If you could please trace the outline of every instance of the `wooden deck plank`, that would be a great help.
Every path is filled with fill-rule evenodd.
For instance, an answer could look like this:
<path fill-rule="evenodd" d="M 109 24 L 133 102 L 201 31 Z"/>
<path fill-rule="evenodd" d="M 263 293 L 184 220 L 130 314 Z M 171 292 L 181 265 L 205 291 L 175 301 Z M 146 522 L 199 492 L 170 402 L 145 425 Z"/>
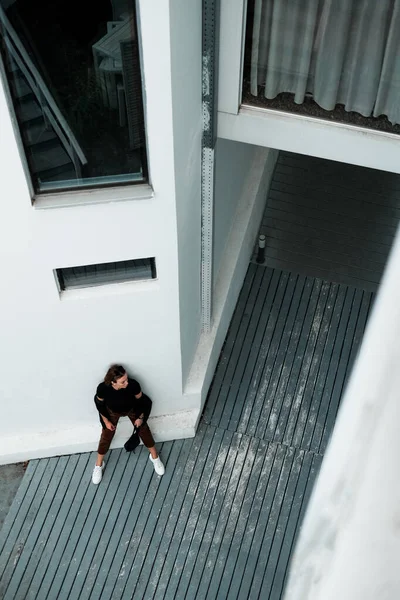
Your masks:
<path fill-rule="evenodd" d="M 332 321 L 334 317 L 334 308 L 336 304 L 339 288 L 339 284 L 331 284 L 320 327 L 316 341 L 313 356 L 304 389 L 303 396 L 298 412 L 296 425 L 293 434 L 292 446 L 309 449 L 303 443 L 305 430 L 310 420 L 310 414 L 314 396 L 319 407 L 320 397 L 318 394 L 318 379 L 320 378 L 323 387 L 327 366 L 326 359 L 329 360 L 334 339 L 334 333 Z M 314 422 L 312 419 L 311 423 L 313 426 Z M 329 337 L 330 331 L 333 334 Z"/>
<path fill-rule="evenodd" d="M 185 578 L 182 579 L 188 551 L 200 517 L 200 511 L 209 482 L 211 484 L 213 473 L 217 478 L 221 473 L 221 466 L 225 464 L 224 475 L 218 487 L 218 492 L 221 493 L 225 488 L 225 482 L 227 474 L 230 474 L 234 466 L 236 457 L 238 453 L 239 440 L 220 429 L 216 429 L 216 436 L 218 436 L 218 445 L 217 452 L 213 452 L 211 469 L 209 471 L 207 463 L 204 473 L 205 477 L 205 488 L 202 481 L 200 481 L 197 492 L 190 510 L 184 529 L 179 537 L 180 541 L 175 537 L 175 542 L 179 547 L 173 566 L 173 578 L 171 576 L 165 589 L 165 598 L 172 599 L 178 597 L 178 586 L 185 587 L 187 582 Z M 220 442 L 224 440 L 229 442 L 224 444 L 220 451 Z"/>
<path fill-rule="evenodd" d="M 208 461 L 208 457 L 212 447 L 215 434 L 217 430 L 211 426 L 207 426 L 197 457 L 195 456 L 190 456 L 186 466 L 186 477 L 177 495 L 177 506 L 179 511 L 173 513 L 173 519 L 169 522 L 167 542 L 161 557 L 162 563 L 162 569 L 157 579 L 156 586 L 153 586 L 153 598 L 162 598 L 166 597 L 166 591 L 170 583 L 174 578 L 174 567 L 179 551 L 180 543 L 183 538 L 185 529 L 188 523 L 193 501 L 196 496 L 199 485 Z M 219 441 L 219 432 L 217 443 L 219 448 L 220 439 Z"/>
<path fill-rule="evenodd" d="M 342 321 L 348 322 L 348 313 L 344 313 L 346 294 L 348 287 L 339 284 L 335 302 L 333 309 L 324 347 L 321 353 L 319 366 L 313 390 L 310 390 L 310 399 L 308 413 L 299 416 L 299 421 L 302 421 L 302 426 L 298 433 L 301 437 L 300 444 L 302 448 L 310 449 L 311 443 L 315 428 L 318 422 L 318 418 L 321 414 L 320 410 L 324 395 L 330 370 L 333 362 L 333 366 L 337 367 L 336 356 L 334 351 L 338 341 L 338 335 L 346 330 L 339 327 Z"/>
<path fill-rule="evenodd" d="M 193 589 L 194 583 L 191 578 L 195 564 L 195 560 L 206 529 L 207 533 L 204 547 L 208 549 L 216 543 L 216 528 L 218 520 L 229 495 L 232 479 L 241 468 L 250 440 L 244 440 L 239 436 L 231 435 L 226 431 L 222 439 L 223 443 L 214 460 L 215 464 L 207 481 L 207 490 L 201 490 L 193 505 L 190 517 L 180 546 L 180 550 L 174 565 L 174 580 L 170 580 L 166 593 L 167 598 L 185 597 L 189 586 Z M 200 571 L 201 565 L 196 561 L 196 572 Z"/>
<path fill-rule="evenodd" d="M 89 454 L 73 455 L 79 457 L 72 476 L 69 481 L 69 484 L 50 534 L 46 540 L 41 554 L 39 563 L 35 570 L 31 581 L 27 580 L 26 600 L 35 600 L 39 597 L 39 590 L 47 577 L 51 576 L 53 566 L 58 563 L 58 552 L 60 540 L 66 539 L 71 529 L 71 517 L 76 514 L 72 507 L 76 504 L 80 506 L 80 499 L 79 494 L 83 494 L 83 479 L 87 472 L 89 458 Z M 45 597 L 45 586 L 41 589 Z"/>
<path fill-rule="evenodd" d="M 95 522 L 89 540 L 88 544 L 82 557 L 78 572 L 74 579 L 73 585 L 69 593 L 71 597 L 84 598 L 89 596 L 104 556 L 107 550 L 108 542 L 113 532 L 123 503 L 126 495 L 131 492 L 130 486 L 133 475 L 140 462 L 137 456 L 139 454 L 137 450 L 134 456 L 127 453 L 119 454 L 119 460 L 115 475 L 117 476 L 111 480 L 110 486 L 115 487 L 115 494 L 110 493 L 104 497 L 97 515 L 94 515 Z"/>
<path fill-rule="evenodd" d="M 37 512 L 48 487 L 52 474 L 56 466 L 57 459 L 49 459 L 41 461 L 36 470 L 36 476 L 32 481 L 28 489 L 25 497 L 25 501 L 18 514 L 18 520 L 15 526 L 9 532 L 6 545 L 1 554 L 0 559 L 0 597 L 4 597 L 15 567 L 23 550 L 25 541 L 29 533 Z"/>
<path fill-rule="evenodd" d="M 276 353 L 277 343 L 280 338 L 281 330 L 289 304 L 285 299 L 285 293 L 289 278 L 287 274 L 277 272 L 277 277 L 279 274 L 279 285 L 271 306 L 260 352 L 260 368 L 256 371 L 259 378 L 255 385 L 252 385 L 254 392 L 256 389 L 256 394 L 253 393 L 251 415 L 249 422 L 249 426 L 246 432 L 251 435 L 255 434 L 256 425 L 258 424 L 264 400 L 264 392 L 268 385 L 271 367 Z M 292 291 L 295 281 L 292 277 L 290 289 Z M 243 403 L 244 398 L 238 400 Z M 280 312 L 282 307 L 285 312 Z"/>
<path fill-rule="evenodd" d="M 271 509 L 270 515 L 260 549 L 257 562 L 257 567 L 254 574 L 249 592 L 249 597 L 256 597 L 256 593 L 261 597 L 263 583 L 269 584 L 265 581 L 265 572 L 268 566 L 267 576 L 273 578 L 275 573 L 277 558 L 274 551 L 276 546 L 279 548 L 282 542 L 282 535 L 285 530 L 296 489 L 304 456 L 304 452 L 295 450 L 288 448 L 286 454 L 282 470 L 280 479 Z"/>
<path fill-rule="evenodd" d="M 227 486 L 221 486 L 224 496 L 223 501 L 217 514 L 212 513 L 212 518 L 215 519 L 214 531 L 211 543 L 208 546 L 208 552 L 206 557 L 205 566 L 198 587 L 196 598 L 199 600 L 209 597 L 216 597 L 220 568 L 217 558 L 224 539 L 230 538 L 232 531 L 227 531 L 228 521 L 231 514 L 236 522 L 236 506 L 240 507 L 242 502 L 242 493 L 247 481 L 248 474 L 243 472 L 246 457 L 248 453 L 251 440 L 247 437 L 240 434 L 233 434 L 232 443 L 230 449 L 230 455 L 234 453 L 232 468 L 224 472 L 224 480 Z M 242 482 L 243 487 L 240 487 Z"/>
<path fill-rule="evenodd" d="M 78 456 L 64 456 L 59 458 L 56 469 L 36 516 L 30 532 L 24 544 L 24 548 L 14 569 L 12 581 L 4 597 L 13 599 L 19 596 L 25 597 L 29 590 L 31 581 L 34 576 L 44 548 L 51 533 L 61 505 L 69 486 L 71 477 L 78 461 Z"/>
<path fill-rule="evenodd" d="M 356 296 L 357 301 L 361 297 L 361 301 L 358 306 L 355 301 L 346 335 L 346 340 L 342 354 L 340 364 L 340 372 L 342 383 L 341 389 L 339 385 L 334 389 L 331 397 L 324 431 L 319 449 L 319 452 L 324 453 L 335 422 L 342 395 L 354 364 L 355 359 L 360 347 L 368 316 L 371 304 L 371 295 L 365 292 L 357 291 Z M 355 316 L 358 318 L 354 324 Z M 359 305 L 359 311 L 356 310 Z"/>
<path fill-rule="evenodd" d="M 254 405 L 253 418 L 257 415 L 257 424 L 255 430 L 255 435 L 262 438 L 271 412 L 276 381 L 278 380 L 283 367 L 283 363 L 280 359 L 280 349 L 282 348 L 284 353 L 285 343 L 284 333 L 292 303 L 294 288 L 288 288 L 280 306 L 276 306 L 277 314 L 273 316 L 275 323 L 268 354 L 265 364 L 262 376 L 262 384 L 260 385 Z M 296 284 L 292 274 L 291 279 Z"/>
<path fill-rule="evenodd" d="M 168 469 L 163 477 L 158 477 L 158 484 L 156 493 L 154 499 L 147 497 L 140 511 L 140 517 L 133 535 L 131 541 L 132 550 L 129 557 L 129 561 L 125 560 L 125 575 L 118 578 L 118 584 L 114 589 L 114 594 L 123 600 L 130 599 L 134 596 L 138 597 L 136 589 L 147 554 L 152 536 L 159 524 L 159 516 L 164 505 L 168 500 L 169 489 L 174 473 L 174 466 L 178 462 L 183 444 L 182 440 L 165 443 L 163 446 L 164 451 L 163 456 L 169 451 L 167 464 L 170 465 Z M 153 556 L 149 556 L 149 561 L 151 564 Z"/>
<path fill-rule="evenodd" d="M 218 425 L 225 427 L 234 431 L 237 429 L 231 425 L 231 419 L 235 420 L 234 410 L 237 405 L 237 396 L 241 393 L 243 385 L 247 388 L 248 371 L 253 372 L 254 368 L 254 355 L 259 353 L 261 339 L 264 337 L 270 313 L 275 297 L 281 293 L 279 289 L 288 280 L 286 275 L 282 281 L 279 273 L 275 273 L 271 270 L 264 270 L 268 276 L 257 291 L 257 319 L 253 321 L 254 325 L 251 332 L 251 336 L 243 340 L 241 347 L 241 351 L 238 359 L 241 363 L 240 367 L 235 370 L 235 378 L 230 382 L 225 382 L 227 394 L 222 415 Z"/>
<path fill-rule="evenodd" d="M 267 487 L 258 517 L 257 526 L 253 536 L 245 563 L 245 566 L 237 595 L 237 599 L 246 600 L 250 597 L 250 591 L 252 583 L 258 569 L 260 554 L 264 538 L 269 524 L 274 528 L 276 523 L 273 520 L 276 515 L 277 508 L 283 500 L 284 494 L 288 481 L 291 465 L 294 455 L 294 449 L 287 448 L 283 446 L 278 446 L 274 459 Z"/>
<path fill-rule="evenodd" d="M 246 533 L 255 529 L 254 521 L 255 507 L 258 498 L 262 496 L 263 485 L 267 485 L 270 469 L 262 468 L 265 463 L 269 448 L 267 443 L 262 440 L 257 440 L 257 446 L 255 442 L 252 451 L 255 455 L 251 465 L 245 465 L 244 471 L 249 473 L 249 478 L 242 504 L 237 519 L 233 535 L 227 555 L 222 577 L 217 593 L 220 598 L 228 598 L 231 593 L 231 587 L 235 587 L 236 581 L 240 581 L 240 576 L 237 570 L 238 561 L 243 551 L 242 546 Z M 195 600 L 195 596 L 193 592 L 187 599 Z M 272 448 L 272 455 L 275 449 Z"/>
<path fill-rule="evenodd" d="M 254 277 L 251 282 L 251 287 L 244 306 L 244 312 L 238 313 L 238 326 L 237 331 L 233 331 L 228 334 L 228 338 L 231 342 L 227 356 L 227 364 L 223 374 L 223 378 L 217 396 L 214 395 L 212 418 L 205 421 L 216 426 L 220 421 L 221 416 L 223 412 L 228 388 L 234 375 L 238 359 L 241 349 L 241 344 L 246 334 L 250 321 L 255 300 L 254 291 L 258 291 L 263 274 L 256 268 L 254 271 Z"/>
<path fill-rule="evenodd" d="M 86 496 L 88 487 L 87 480 L 92 461 L 88 460 L 90 455 L 84 454 L 80 462 L 80 468 L 75 470 L 74 476 L 70 483 L 71 494 L 69 494 L 70 504 L 64 506 L 58 526 L 59 534 L 54 540 L 49 540 L 44 550 L 37 574 L 42 574 L 39 580 L 35 574 L 34 581 L 37 584 L 31 586 L 32 591 L 36 591 L 36 597 L 29 592 L 29 598 L 47 598 L 52 583 L 56 574 L 61 558 L 66 547 L 70 536 L 76 525 L 79 514 L 79 509 Z"/>
<path fill-rule="evenodd" d="M 93 600 L 107 596 L 104 590 L 107 586 L 108 597 L 112 591 L 112 583 L 116 578 L 123 564 L 124 558 L 138 515 L 138 509 L 146 493 L 153 474 L 149 468 L 148 451 L 142 448 L 139 454 L 133 456 L 135 463 L 129 483 L 127 493 L 123 499 L 123 503 L 113 526 L 108 532 L 104 539 L 105 553 L 99 563 L 97 574 L 94 579 L 89 575 L 85 582 L 84 593 L 85 597 L 90 592 L 89 598 Z"/>
<path fill-rule="evenodd" d="M 253 380 L 245 395 L 245 399 L 240 422 L 237 430 L 242 433 L 247 432 L 250 436 L 255 434 L 261 408 L 261 404 L 257 399 L 263 392 L 259 390 L 263 380 L 263 373 L 268 350 L 268 346 L 264 340 L 260 347 L 259 357 L 255 368 Z M 299 312 L 291 334 L 291 343 L 285 361 L 285 370 L 289 375 L 290 371 L 289 365 L 292 358 L 295 354 L 306 310 L 310 302 L 315 298 L 315 303 L 318 296 L 317 288 L 320 286 L 320 282 L 316 282 L 310 278 L 304 278 L 300 277 L 297 284 L 301 286 L 304 280 L 304 285 Z M 252 405 L 257 402 L 257 409 Z"/>
<path fill-rule="evenodd" d="M 256 265 L 249 265 L 248 269 L 238 300 L 235 310 L 219 360 L 218 367 L 216 371 L 211 385 L 203 415 L 203 418 L 206 423 L 210 423 L 218 398 L 220 390 L 229 361 L 230 355 L 234 346 L 237 334 L 240 326 L 242 314 L 245 308 L 251 289 L 256 270 Z"/>
<path fill-rule="evenodd" d="M 230 409 L 229 396 L 233 382 L 238 380 L 240 381 L 242 370 L 247 359 L 249 348 L 253 340 L 258 323 L 262 306 L 262 282 L 268 271 L 257 269 L 246 308 L 241 317 L 241 324 L 231 353 L 229 362 L 220 391 L 212 422 L 213 426 L 219 426 L 224 423 L 228 422 Z"/>
<path fill-rule="evenodd" d="M 313 363 L 314 353 L 314 348 L 317 341 L 320 330 L 331 285 L 326 282 L 322 282 L 321 289 L 319 293 L 318 299 L 312 319 L 310 330 L 307 333 L 307 340 L 302 361 L 293 396 L 293 401 L 290 411 L 290 417 L 287 426 L 290 430 L 294 429 L 303 396 L 309 373 Z M 271 415 L 272 405 L 272 398 L 266 397 L 260 412 L 260 416 L 255 435 L 262 437 L 265 433 L 268 421 Z M 272 415 L 272 419 L 275 420 L 275 415 Z"/>
<path fill-rule="evenodd" d="M 229 560 L 232 564 L 237 554 L 235 551 L 235 543 L 239 545 L 246 528 L 246 524 L 251 504 L 251 499 L 254 493 L 256 484 L 260 473 L 261 459 L 258 455 L 259 440 L 255 438 L 248 438 L 250 442 L 245 459 L 242 470 L 239 477 L 236 489 L 232 495 L 233 501 L 231 508 L 228 510 L 224 502 L 224 510 L 228 513 L 224 516 L 225 524 L 225 528 L 222 534 L 218 536 L 219 546 L 214 543 L 210 546 L 210 550 L 206 565 L 207 568 L 214 553 L 215 558 L 208 593 L 212 597 L 223 597 L 224 593 L 220 586 L 229 584 L 229 572 L 227 568 Z M 220 519 L 223 515 L 221 512 Z"/>
<path fill-rule="evenodd" d="M 23 477 L 12 504 L 4 520 L 3 525 L 0 531 L 0 556 L 1 556 L 11 530 L 15 528 L 15 522 L 21 520 L 18 514 L 20 509 L 25 503 L 25 498 L 32 480 L 38 478 L 35 474 L 39 461 L 35 460 L 31 460 L 28 464 Z M 0 566 L 1 564 L 1 558 L 0 560 Z"/>
<path fill-rule="evenodd" d="M 305 302 L 300 288 L 298 294 L 292 296 L 291 305 L 291 312 L 285 322 L 278 348 L 275 354 L 273 364 L 265 394 L 265 400 L 260 415 L 255 434 L 266 439 L 273 439 L 275 430 L 284 401 L 284 395 L 282 392 L 285 387 L 286 380 L 291 371 L 290 367 L 293 359 L 293 355 L 292 348 L 296 348 L 296 338 L 293 340 L 293 333 L 295 334 L 300 330 L 299 326 L 304 317 L 304 307 L 299 306 L 300 299 Z M 298 326 L 296 329 L 296 320 Z"/>
<path fill-rule="evenodd" d="M 253 367 L 251 353 L 252 348 L 258 348 L 257 337 L 263 331 L 264 323 L 263 316 L 269 311 L 269 295 L 264 292 L 271 289 L 273 295 L 275 288 L 274 281 L 271 281 L 271 270 L 264 270 L 264 275 L 257 290 L 252 314 L 246 334 L 241 343 L 240 352 L 234 372 L 232 380 L 226 379 L 224 383 L 224 390 L 226 390 L 226 398 L 224 404 L 224 409 L 221 415 L 218 425 L 232 430 L 236 430 L 230 426 L 230 420 L 232 416 L 232 411 L 236 404 L 236 397 L 245 373 L 246 368 L 249 364 L 251 370 Z"/>
<path fill-rule="evenodd" d="M 312 320 L 320 294 L 322 283 L 307 277 L 306 282 L 305 290 L 301 296 L 300 303 L 294 324 L 288 330 L 288 344 L 286 354 L 280 357 L 280 361 L 282 364 L 282 369 L 279 380 L 275 386 L 276 406 L 277 415 L 274 437 L 275 441 L 280 441 L 283 436 L 283 431 L 289 417 L 294 395 L 294 386 L 301 368 L 306 344 L 309 332 L 312 324 Z"/>
<path fill-rule="evenodd" d="M 201 507 L 199 511 L 196 526 L 188 541 L 190 542 L 186 555 L 185 562 L 183 566 L 179 583 L 176 593 L 176 597 L 183 597 L 187 598 L 191 596 L 196 588 L 204 566 L 206 551 L 212 541 L 216 517 L 221 508 L 224 497 L 223 491 L 226 487 L 225 481 L 232 457 L 227 455 L 230 449 L 232 437 L 231 432 L 225 431 L 223 436 L 221 445 L 213 470 L 209 483 L 207 491 L 201 499 Z M 192 511 L 191 520 L 196 513 Z M 188 532 L 186 529 L 185 536 L 187 537 Z"/>
<path fill-rule="evenodd" d="M 147 465 L 143 475 L 143 481 L 144 485 L 140 485 L 136 499 L 140 508 L 134 512 L 134 517 L 123 532 L 124 543 L 120 538 L 118 545 L 118 550 L 122 550 L 118 558 L 122 558 L 122 562 L 114 563 L 111 568 L 102 591 L 101 598 L 121 598 L 130 569 L 132 556 L 136 555 L 137 545 L 140 541 L 148 518 L 150 508 L 156 497 L 160 486 L 160 478 L 156 476 L 149 463 L 148 451 L 143 448 L 144 460 Z M 168 461 L 168 457 L 171 450 L 171 443 L 163 445 L 162 449 L 164 460 Z"/>
<path fill-rule="evenodd" d="M 291 556 L 294 550 L 299 532 L 315 481 L 322 463 L 322 456 L 311 453 L 306 453 L 305 460 L 307 464 L 307 457 L 310 456 L 310 469 L 307 474 L 307 479 L 304 492 L 303 486 L 299 486 L 296 495 L 296 500 L 293 506 L 293 511 L 290 516 L 281 551 L 270 594 L 271 600 L 277 598 L 284 597 L 284 589 L 288 574 Z M 304 466 L 302 471 L 305 471 Z"/>
<path fill-rule="evenodd" d="M 145 598 L 150 596 L 148 591 L 149 585 L 153 580 L 155 575 L 154 570 L 154 562 L 160 551 L 163 544 L 169 519 L 173 518 L 172 513 L 185 471 L 185 466 L 192 448 L 192 440 L 184 440 L 182 446 L 181 451 L 175 467 L 173 469 L 173 475 L 169 486 L 167 498 L 163 504 L 160 514 L 157 520 L 157 525 L 156 529 L 151 536 L 147 545 L 147 555 L 139 576 L 139 581 L 134 593 L 139 598 Z"/>
<path fill-rule="evenodd" d="M 87 535 L 88 529 L 92 530 L 93 524 L 89 517 L 93 515 L 93 504 L 94 510 L 98 510 L 101 503 L 101 499 L 106 495 L 121 451 L 118 451 L 114 453 L 110 453 L 104 473 L 104 481 L 102 481 L 102 488 L 92 485 L 86 484 L 86 492 L 82 499 L 81 505 L 76 507 L 78 514 L 72 530 L 68 535 L 68 539 L 50 585 L 48 593 L 49 598 L 58 598 L 67 591 L 69 590 L 73 583 L 73 579 L 77 570 L 77 562 L 81 556 L 85 548 L 88 541 Z M 60 591 L 64 587 L 63 592 Z"/>
<path fill-rule="evenodd" d="M 288 279 L 287 286 L 285 292 L 285 297 L 281 307 L 277 327 L 279 322 L 284 321 L 282 334 L 279 349 L 285 344 L 284 331 L 289 327 L 288 322 L 290 323 L 294 320 L 298 304 L 302 291 L 305 278 L 301 278 L 299 283 L 299 276 L 291 274 Z M 253 379 L 253 371 L 258 362 L 253 359 L 250 352 L 249 368 L 243 376 L 238 393 L 238 397 L 233 410 L 229 423 L 228 428 L 232 430 L 238 430 L 242 419 L 242 414 L 244 409 L 246 394 L 249 387 Z M 254 356 L 260 348 L 261 343 L 255 339 L 251 350 Z M 278 350 L 275 363 L 279 362 L 279 350 Z"/>
<path fill-rule="evenodd" d="M 280 279 L 280 272 L 274 273 L 270 270 L 273 275 L 268 289 L 263 291 L 266 293 L 264 305 L 257 332 L 243 379 L 240 383 L 237 394 L 231 396 L 231 400 L 235 399 L 238 408 L 232 407 L 232 427 L 234 422 L 238 423 L 238 417 L 240 412 L 240 422 L 237 427 L 236 430 L 242 433 L 246 431 L 247 422 L 251 413 L 256 393 L 256 389 L 259 384 L 266 358 L 268 355 L 270 340 L 271 320 L 271 310 L 277 296 Z"/>
<path fill-rule="evenodd" d="M 174 501 L 167 519 L 163 536 L 156 554 L 151 564 L 151 577 L 147 583 L 143 598 L 148 598 L 163 597 L 166 588 L 173 564 L 174 559 L 170 557 L 171 552 L 176 548 L 172 540 L 180 540 L 182 529 L 178 530 L 184 526 L 181 520 L 181 511 L 184 510 L 183 519 L 186 512 L 184 504 L 189 488 L 192 495 L 193 489 L 192 475 L 198 476 L 199 470 L 206 459 L 206 454 L 204 451 L 211 442 L 214 429 L 201 423 L 198 433 L 193 441 L 188 456 L 184 459 L 183 472 Z M 195 465 L 198 469 L 195 473 Z"/>

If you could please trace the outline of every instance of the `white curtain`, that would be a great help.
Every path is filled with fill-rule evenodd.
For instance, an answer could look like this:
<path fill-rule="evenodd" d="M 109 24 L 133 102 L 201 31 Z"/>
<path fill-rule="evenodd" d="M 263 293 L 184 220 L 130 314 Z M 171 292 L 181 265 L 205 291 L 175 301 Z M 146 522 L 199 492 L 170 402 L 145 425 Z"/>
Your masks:
<path fill-rule="evenodd" d="M 392 123 L 400 123 L 400 0 L 255 0 L 251 65 L 251 93 L 258 96 L 260 85 L 266 98 L 273 98 L 283 92 L 293 93 L 295 102 L 301 104 L 307 91 L 312 93 L 314 100 L 324 109 L 331 110 L 338 104 L 344 104 L 346 111 L 355 111 L 365 116 L 386 115 Z"/>

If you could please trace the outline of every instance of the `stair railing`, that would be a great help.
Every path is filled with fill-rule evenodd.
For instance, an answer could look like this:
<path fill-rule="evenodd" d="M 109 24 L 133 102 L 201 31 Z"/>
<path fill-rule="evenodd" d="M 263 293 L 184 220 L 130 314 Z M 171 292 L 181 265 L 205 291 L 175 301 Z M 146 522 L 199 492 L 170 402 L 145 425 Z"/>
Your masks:
<path fill-rule="evenodd" d="M 3 35 L 8 51 L 26 79 L 28 84 L 41 107 L 45 123 L 50 124 L 54 130 L 74 166 L 75 172 L 78 179 L 81 179 L 81 165 L 87 164 L 87 159 L 74 134 L 56 103 L 46 84 L 23 45 L 16 32 L 12 26 L 2 7 L 0 5 L 0 21 L 3 31 Z"/>

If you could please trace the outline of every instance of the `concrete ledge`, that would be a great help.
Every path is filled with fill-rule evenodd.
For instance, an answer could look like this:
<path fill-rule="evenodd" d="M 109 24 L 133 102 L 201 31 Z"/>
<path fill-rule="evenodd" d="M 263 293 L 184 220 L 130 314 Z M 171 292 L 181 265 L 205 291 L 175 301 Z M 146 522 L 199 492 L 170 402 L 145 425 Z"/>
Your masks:
<path fill-rule="evenodd" d="M 29 460 L 76 453 L 96 451 L 100 433 L 100 423 L 96 420 L 91 424 L 72 428 L 30 432 L 24 434 L 0 438 L 0 464 L 9 464 Z M 160 442 L 194 437 L 196 430 L 196 423 L 198 415 L 198 409 L 187 411 L 181 411 L 173 414 L 156 416 L 149 419 L 149 425 L 155 438 L 156 442 Z M 121 448 L 132 433 L 132 427 L 128 418 L 123 417 L 118 426 L 111 448 Z"/>

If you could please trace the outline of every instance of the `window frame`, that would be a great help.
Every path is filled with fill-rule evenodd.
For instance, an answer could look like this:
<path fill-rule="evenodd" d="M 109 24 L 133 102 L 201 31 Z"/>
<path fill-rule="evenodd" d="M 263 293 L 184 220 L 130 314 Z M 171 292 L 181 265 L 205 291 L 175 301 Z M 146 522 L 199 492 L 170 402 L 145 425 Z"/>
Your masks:
<path fill-rule="evenodd" d="M 0 52 L 0 77 L 13 127 L 21 162 L 24 172 L 33 208 L 53 208 L 100 203 L 113 201 L 126 200 L 148 199 L 154 196 L 151 180 L 149 164 L 149 151 L 147 125 L 146 94 L 142 41 L 140 6 L 140 0 L 131 0 L 135 9 L 135 23 L 140 65 L 141 86 L 144 120 L 144 132 L 145 144 L 142 167 L 144 180 L 140 181 L 112 181 L 90 185 L 75 186 L 68 188 L 56 189 L 45 191 L 36 190 L 30 168 L 16 112 L 16 108 L 7 75 L 3 54 Z"/>
<path fill-rule="evenodd" d="M 112 261 L 105 263 L 95 263 L 88 265 L 82 265 L 70 267 L 56 267 L 53 272 L 57 287 L 60 296 L 66 293 L 85 291 L 94 288 L 106 288 L 112 286 L 118 286 L 122 284 L 132 284 L 153 281 L 157 279 L 156 257 L 145 257 L 147 258 L 132 259 L 117 261 Z M 97 283 L 89 273 L 88 277 L 88 281 L 74 284 L 66 284 L 66 277 L 67 273 L 64 271 L 69 271 L 73 269 L 85 269 L 89 267 L 93 267 L 97 270 L 98 267 L 103 267 L 107 265 L 115 265 L 124 263 L 128 263 L 141 260 L 145 260 L 149 261 L 150 277 L 128 278 L 119 280 L 111 278 L 108 282 L 104 277 L 105 273 L 101 272 L 99 275 L 101 280 Z"/>

